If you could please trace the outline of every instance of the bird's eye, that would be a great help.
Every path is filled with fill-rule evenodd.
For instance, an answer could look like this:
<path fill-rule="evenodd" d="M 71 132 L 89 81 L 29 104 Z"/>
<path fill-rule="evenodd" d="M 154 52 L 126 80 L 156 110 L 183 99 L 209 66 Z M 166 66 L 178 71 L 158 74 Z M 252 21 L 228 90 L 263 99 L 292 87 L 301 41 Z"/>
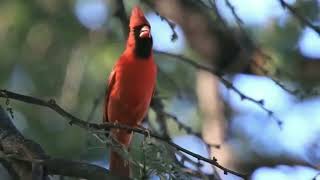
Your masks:
<path fill-rule="evenodd" d="M 151 34 L 150 27 L 146 25 L 145 25 L 140 29 L 139 36 L 141 38 L 150 38 L 151 36 Z"/>

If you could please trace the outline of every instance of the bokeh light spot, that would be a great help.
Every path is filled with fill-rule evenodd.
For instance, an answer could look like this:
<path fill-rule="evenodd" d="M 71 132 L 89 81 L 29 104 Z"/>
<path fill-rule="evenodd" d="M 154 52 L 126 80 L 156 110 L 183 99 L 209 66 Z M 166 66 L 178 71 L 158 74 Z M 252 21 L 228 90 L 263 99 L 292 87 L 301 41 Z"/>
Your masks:
<path fill-rule="evenodd" d="M 106 2 L 102 0 L 77 0 L 75 6 L 75 13 L 77 18 L 78 18 L 82 25 L 92 30 L 96 30 L 101 28 L 106 21 L 108 12 L 108 10 Z"/>

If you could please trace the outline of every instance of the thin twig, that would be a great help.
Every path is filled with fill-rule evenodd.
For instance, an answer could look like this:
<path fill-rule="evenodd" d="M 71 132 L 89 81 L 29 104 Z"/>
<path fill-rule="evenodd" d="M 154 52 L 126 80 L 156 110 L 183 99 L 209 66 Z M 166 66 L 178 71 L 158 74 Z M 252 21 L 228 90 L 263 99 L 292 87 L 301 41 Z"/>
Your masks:
<path fill-rule="evenodd" d="M 244 27 L 243 28 L 244 23 L 243 21 L 238 14 L 237 15 L 236 9 L 233 5 L 229 0 L 225 0 L 225 3 L 230 10 L 232 14 L 235 19 L 239 29 L 240 29 L 242 36 L 242 41 L 238 42 L 242 44 L 241 48 L 244 49 L 244 47 L 248 47 L 249 44 L 250 49 L 253 49 L 250 51 L 253 51 L 257 49 L 260 49 L 256 44 L 249 36 Z"/>
<path fill-rule="evenodd" d="M 320 176 L 320 172 L 316 174 L 312 179 L 313 180 L 318 180 L 316 179 Z"/>
<path fill-rule="evenodd" d="M 225 20 L 219 11 L 215 0 L 208 0 L 209 3 L 211 7 L 215 13 L 215 16 L 216 14 L 218 20 L 220 21 L 225 29 L 229 29 L 227 24 Z M 208 8 L 210 8 L 209 6 Z"/>
<path fill-rule="evenodd" d="M 231 11 L 233 15 L 236 20 L 237 24 L 238 22 L 239 27 L 242 27 L 243 23 L 244 24 L 242 20 L 236 12 L 236 11 L 235 7 L 231 4 L 229 0 L 225 0 L 225 2 L 227 6 Z"/>
<path fill-rule="evenodd" d="M 177 117 L 170 113 L 166 112 L 162 112 L 164 115 L 170 118 L 177 124 L 180 129 L 184 129 L 188 134 L 191 134 L 199 138 L 207 145 L 214 148 L 219 149 L 221 148 L 221 145 L 219 144 L 215 144 L 209 143 L 205 141 L 204 140 L 201 134 L 198 132 L 193 131 L 191 127 L 188 126 L 181 122 L 180 121 Z"/>
<path fill-rule="evenodd" d="M 273 76 L 269 71 L 264 68 L 260 66 L 254 61 L 252 63 L 253 67 L 254 66 L 259 70 L 270 79 L 283 90 L 292 95 L 297 97 L 301 99 L 303 99 L 308 95 L 318 96 L 319 94 L 319 92 L 315 89 L 310 89 L 309 91 L 296 88 L 295 89 L 291 89 L 281 82 L 281 81 L 274 77 Z M 278 69 L 277 71 L 279 71 Z"/>
<path fill-rule="evenodd" d="M 176 24 L 171 21 L 167 18 L 159 14 L 159 12 L 155 11 L 158 16 L 159 16 L 161 20 L 166 22 L 169 26 L 172 32 L 171 39 L 172 42 L 176 41 L 178 39 L 178 35 L 175 29 L 176 25 Z"/>
<path fill-rule="evenodd" d="M 300 21 L 300 23 L 309 27 L 312 29 L 320 36 L 320 27 L 315 25 L 308 19 L 303 16 L 298 12 L 296 8 L 295 8 L 289 4 L 284 0 L 278 0 L 281 5 L 284 9 L 288 9 L 291 13 L 293 15 Z"/>
<path fill-rule="evenodd" d="M 260 66 L 254 61 L 252 63 L 253 67 L 254 66 L 258 69 L 265 75 L 269 77 L 272 81 L 285 91 L 293 95 L 298 95 L 297 92 L 297 90 L 292 90 L 287 87 L 279 81 L 272 77 L 268 70 L 267 70 Z"/>
<path fill-rule="evenodd" d="M 274 119 L 281 129 L 283 122 L 276 116 L 275 116 L 274 112 L 264 106 L 264 101 L 263 99 L 257 100 L 253 98 L 248 96 L 243 93 L 238 89 L 230 82 L 225 78 L 224 78 L 222 73 L 219 71 L 212 68 L 211 67 L 200 64 L 182 55 L 178 55 L 165 52 L 161 51 L 155 51 L 155 53 L 165 55 L 171 57 L 172 57 L 175 59 L 183 62 L 190 65 L 195 68 L 204 70 L 209 72 L 217 76 L 225 87 L 233 91 L 237 94 L 238 94 L 241 99 L 242 100 L 246 100 L 251 102 L 257 105 L 263 110 L 273 119 Z"/>

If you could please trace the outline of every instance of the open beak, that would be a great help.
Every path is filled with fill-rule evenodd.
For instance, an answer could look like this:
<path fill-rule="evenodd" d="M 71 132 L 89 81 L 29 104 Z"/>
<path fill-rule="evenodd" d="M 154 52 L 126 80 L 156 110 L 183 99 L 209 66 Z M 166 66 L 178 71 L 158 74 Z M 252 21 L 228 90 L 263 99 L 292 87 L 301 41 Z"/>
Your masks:
<path fill-rule="evenodd" d="M 150 27 L 146 25 L 142 27 L 140 31 L 139 37 L 142 38 L 150 38 L 151 36 Z"/>

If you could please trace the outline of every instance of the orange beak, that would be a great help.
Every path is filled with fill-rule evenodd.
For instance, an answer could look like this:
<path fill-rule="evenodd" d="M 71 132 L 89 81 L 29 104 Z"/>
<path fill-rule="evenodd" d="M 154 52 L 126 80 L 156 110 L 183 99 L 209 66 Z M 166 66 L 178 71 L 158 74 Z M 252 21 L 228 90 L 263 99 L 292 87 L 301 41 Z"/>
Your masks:
<path fill-rule="evenodd" d="M 150 38 L 151 36 L 150 27 L 146 25 L 142 27 L 140 31 L 139 37 L 142 38 Z"/>

